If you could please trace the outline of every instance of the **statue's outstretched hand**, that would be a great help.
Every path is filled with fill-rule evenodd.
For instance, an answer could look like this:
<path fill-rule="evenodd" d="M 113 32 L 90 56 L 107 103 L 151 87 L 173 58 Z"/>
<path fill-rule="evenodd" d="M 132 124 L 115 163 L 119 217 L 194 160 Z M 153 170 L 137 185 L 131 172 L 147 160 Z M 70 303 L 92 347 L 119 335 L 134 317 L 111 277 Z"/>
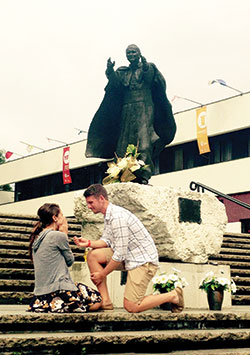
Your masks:
<path fill-rule="evenodd" d="M 108 58 L 107 65 L 107 72 L 110 73 L 114 70 L 115 62 L 114 60 L 112 63 L 111 58 Z"/>

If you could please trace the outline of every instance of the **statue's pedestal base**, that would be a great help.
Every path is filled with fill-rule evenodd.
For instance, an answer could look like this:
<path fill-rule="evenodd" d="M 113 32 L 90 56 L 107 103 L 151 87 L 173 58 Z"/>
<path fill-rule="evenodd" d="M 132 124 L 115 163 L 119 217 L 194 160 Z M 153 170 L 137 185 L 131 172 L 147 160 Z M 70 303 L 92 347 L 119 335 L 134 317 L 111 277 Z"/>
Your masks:
<path fill-rule="evenodd" d="M 208 309 L 207 293 L 199 289 L 200 281 L 204 278 L 206 273 L 212 271 L 217 275 L 230 279 L 231 278 L 230 271 L 230 266 L 220 265 L 220 266 L 204 264 L 174 263 L 166 262 L 161 262 L 158 273 L 166 272 L 167 274 L 171 274 L 175 271 L 171 268 L 174 268 L 180 271 L 180 275 L 185 278 L 189 285 L 185 287 L 183 291 L 184 293 L 185 308 L 202 309 Z M 107 278 L 107 283 L 110 295 L 115 308 L 123 308 L 123 297 L 125 285 L 120 286 L 121 280 L 121 271 L 113 271 Z M 71 268 L 71 276 L 75 282 L 81 282 L 91 287 L 95 287 L 91 281 L 88 267 L 86 263 L 75 262 Z M 222 308 L 230 308 L 232 304 L 231 301 L 231 296 L 230 292 L 224 292 L 224 298 Z M 147 294 L 153 293 L 152 282 L 148 285 Z"/>

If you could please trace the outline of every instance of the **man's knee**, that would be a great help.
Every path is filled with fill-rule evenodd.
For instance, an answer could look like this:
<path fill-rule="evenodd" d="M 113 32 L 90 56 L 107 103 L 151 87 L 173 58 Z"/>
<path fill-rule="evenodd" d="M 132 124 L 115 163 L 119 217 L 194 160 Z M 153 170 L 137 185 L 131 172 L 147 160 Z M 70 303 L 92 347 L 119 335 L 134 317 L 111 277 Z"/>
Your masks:
<path fill-rule="evenodd" d="M 104 251 L 100 248 L 101 249 L 93 249 L 88 252 L 87 257 L 87 261 L 88 265 L 94 262 L 95 264 L 96 262 L 102 265 L 108 264 L 107 263 L 107 259 L 105 253 L 102 252 Z"/>
<path fill-rule="evenodd" d="M 135 303 L 135 302 L 127 300 L 128 299 L 124 298 L 124 308 L 130 313 L 138 313 L 140 311 L 139 308 L 139 304 Z"/>

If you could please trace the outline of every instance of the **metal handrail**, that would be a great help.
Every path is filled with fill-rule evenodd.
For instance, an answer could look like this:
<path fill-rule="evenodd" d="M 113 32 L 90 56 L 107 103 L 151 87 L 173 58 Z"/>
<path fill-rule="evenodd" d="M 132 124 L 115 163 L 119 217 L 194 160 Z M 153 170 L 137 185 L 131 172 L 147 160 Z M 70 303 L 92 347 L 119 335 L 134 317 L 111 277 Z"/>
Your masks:
<path fill-rule="evenodd" d="M 232 197 L 226 194 L 224 194 L 205 185 L 201 183 L 192 181 L 189 186 L 192 191 L 198 190 L 196 191 L 199 192 L 200 192 L 200 187 L 203 194 L 204 190 L 207 190 L 217 195 L 226 199 L 239 205 L 248 209 L 250 209 L 250 205 L 246 203 Z"/>

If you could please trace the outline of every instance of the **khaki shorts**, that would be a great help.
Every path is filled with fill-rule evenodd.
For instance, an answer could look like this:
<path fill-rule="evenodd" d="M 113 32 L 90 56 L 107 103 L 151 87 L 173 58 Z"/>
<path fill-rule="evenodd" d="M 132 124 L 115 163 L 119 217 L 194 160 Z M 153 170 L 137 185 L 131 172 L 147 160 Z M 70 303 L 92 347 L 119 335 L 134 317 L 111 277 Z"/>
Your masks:
<path fill-rule="evenodd" d="M 138 304 L 141 302 L 144 297 L 149 283 L 155 274 L 158 268 L 158 266 L 151 263 L 147 263 L 132 270 L 128 270 L 128 275 L 126 284 L 125 288 L 124 297 L 128 300 Z M 102 251 L 106 257 L 107 262 L 108 264 L 114 254 L 111 248 L 103 248 Z M 118 270 L 125 271 L 125 267 L 123 263 L 116 269 Z"/>

